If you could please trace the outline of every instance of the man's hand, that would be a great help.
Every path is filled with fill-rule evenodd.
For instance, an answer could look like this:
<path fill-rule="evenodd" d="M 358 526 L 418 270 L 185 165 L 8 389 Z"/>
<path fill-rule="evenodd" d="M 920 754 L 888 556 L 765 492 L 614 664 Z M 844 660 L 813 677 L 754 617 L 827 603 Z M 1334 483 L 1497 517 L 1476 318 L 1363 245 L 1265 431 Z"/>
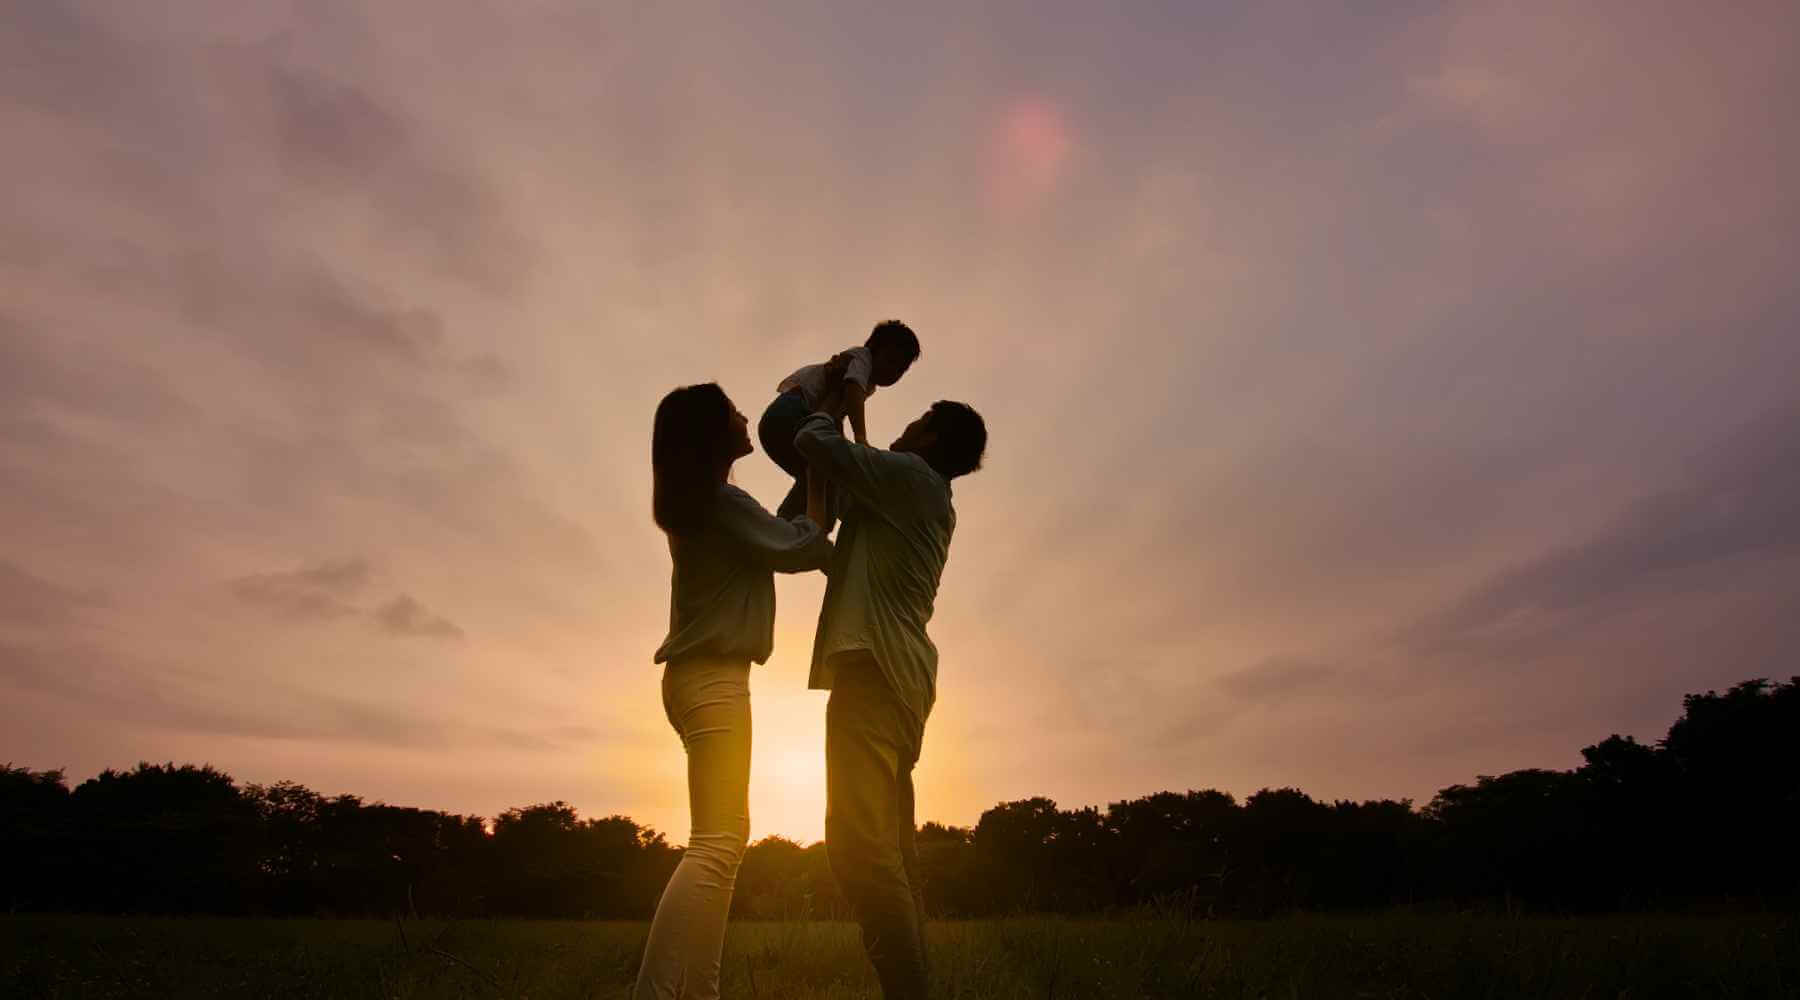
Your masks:
<path fill-rule="evenodd" d="M 824 364 L 824 390 L 816 408 L 837 418 L 842 418 L 845 413 L 845 376 L 850 362 L 851 352 L 847 350 L 835 355 Z"/>

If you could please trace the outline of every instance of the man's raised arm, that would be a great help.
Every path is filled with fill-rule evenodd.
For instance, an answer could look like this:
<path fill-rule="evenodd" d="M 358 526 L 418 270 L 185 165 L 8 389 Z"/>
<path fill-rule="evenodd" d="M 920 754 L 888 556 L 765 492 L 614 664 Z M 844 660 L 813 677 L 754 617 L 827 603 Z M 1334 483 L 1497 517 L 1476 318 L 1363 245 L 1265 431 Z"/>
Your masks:
<path fill-rule="evenodd" d="M 813 473 L 821 473 L 868 505 L 878 509 L 882 506 L 885 467 L 892 456 L 880 450 L 846 440 L 838 428 L 836 420 L 831 414 L 820 412 L 811 415 L 801 424 L 795 438 L 795 447 L 809 462 Z"/>

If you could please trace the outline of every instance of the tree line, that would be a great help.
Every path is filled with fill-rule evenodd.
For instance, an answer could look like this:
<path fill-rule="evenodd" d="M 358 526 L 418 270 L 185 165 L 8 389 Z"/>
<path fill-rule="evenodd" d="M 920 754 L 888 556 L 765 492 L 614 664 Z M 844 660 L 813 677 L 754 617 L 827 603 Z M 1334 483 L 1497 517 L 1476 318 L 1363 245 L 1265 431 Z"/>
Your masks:
<path fill-rule="evenodd" d="M 1260 916 L 1296 909 L 1364 909 L 1398 905 L 1511 906 L 1563 911 L 1696 906 L 1791 906 L 1800 892 L 1800 676 L 1778 685 L 1760 679 L 1684 698 L 1684 711 L 1662 739 L 1650 745 L 1615 735 L 1582 750 L 1584 764 L 1572 770 L 1519 770 L 1445 788 L 1421 809 L 1406 800 L 1319 801 L 1295 789 L 1264 789 L 1241 801 L 1217 790 L 1160 793 L 1096 808 L 1062 809 L 1044 797 L 997 804 L 971 829 L 927 823 L 916 834 L 928 908 L 937 916 L 982 916 L 1018 912 L 1091 913 L 1149 904 L 1198 914 Z M 293 782 L 241 785 L 211 766 L 142 763 L 69 786 L 61 771 L 0 768 L 0 904 L 10 910 L 387 916 L 398 913 L 591 918 L 647 918 L 681 852 L 662 835 L 623 816 L 584 819 L 562 801 L 509 810 L 491 819 L 322 795 Z M 847 913 L 820 846 L 771 837 L 749 846 L 740 874 L 733 913 L 751 918 L 840 917 Z"/>

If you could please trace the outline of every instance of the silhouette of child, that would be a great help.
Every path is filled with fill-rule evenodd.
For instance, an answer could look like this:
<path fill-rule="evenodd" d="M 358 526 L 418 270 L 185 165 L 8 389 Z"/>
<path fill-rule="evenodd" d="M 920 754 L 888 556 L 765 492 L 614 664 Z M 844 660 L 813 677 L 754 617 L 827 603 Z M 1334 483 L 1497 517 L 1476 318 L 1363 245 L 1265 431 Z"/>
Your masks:
<path fill-rule="evenodd" d="M 864 407 L 865 399 L 878 388 L 896 384 L 921 353 L 915 332 L 897 319 L 876 324 L 864 345 L 848 348 L 824 362 L 807 365 L 790 374 L 778 385 L 776 398 L 768 405 L 759 422 L 758 435 L 765 453 L 796 481 L 776 512 L 782 519 L 806 514 L 807 463 L 792 444 L 800 424 L 812 413 L 826 409 L 841 411 L 849 420 L 857 444 L 868 444 Z"/>

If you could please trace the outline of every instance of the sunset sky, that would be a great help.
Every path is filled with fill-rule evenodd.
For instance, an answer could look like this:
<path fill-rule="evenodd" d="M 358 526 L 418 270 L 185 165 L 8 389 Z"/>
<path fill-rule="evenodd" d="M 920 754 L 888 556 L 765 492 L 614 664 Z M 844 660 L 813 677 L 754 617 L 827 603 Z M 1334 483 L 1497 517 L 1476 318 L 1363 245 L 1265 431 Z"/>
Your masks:
<path fill-rule="evenodd" d="M 934 399 L 967 400 L 989 420 L 988 469 L 956 484 L 959 523 L 932 630 L 941 651 L 939 694 L 918 776 L 920 817 L 970 825 L 994 802 L 1040 794 L 1077 807 L 1168 789 L 1298 787 L 1320 798 L 1414 797 L 1486 772 L 1578 764 L 1580 747 L 1615 732 L 1661 737 L 1686 692 L 1800 671 L 1800 128 L 1800 7 L 1790 3 L 1241 3 L 796 4 L 4 2 L 0 83 L 0 760 L 84 777 L 141 759 L 210 762 L 239 778 L 483 815 L 553 798 L 686 837 L 684 766 L 650 659 L 667 626 L 668 552 L 649 515 L 650 414 L 669 387 L 716 379 L 753 418 L 787 372 L 858 341 L 883 317 L 911 323 L 925 352 L 904 382 L 870 400 L 870 433 L 883 443 Z M 803 690 L 822 578 L 781 578 L 775 657 L 754 674 L 753 835 L 821 836 L 824 694 Z M 738 463 L 735 481 L 773 507 L 786 484 L 760 452 Z"/>

